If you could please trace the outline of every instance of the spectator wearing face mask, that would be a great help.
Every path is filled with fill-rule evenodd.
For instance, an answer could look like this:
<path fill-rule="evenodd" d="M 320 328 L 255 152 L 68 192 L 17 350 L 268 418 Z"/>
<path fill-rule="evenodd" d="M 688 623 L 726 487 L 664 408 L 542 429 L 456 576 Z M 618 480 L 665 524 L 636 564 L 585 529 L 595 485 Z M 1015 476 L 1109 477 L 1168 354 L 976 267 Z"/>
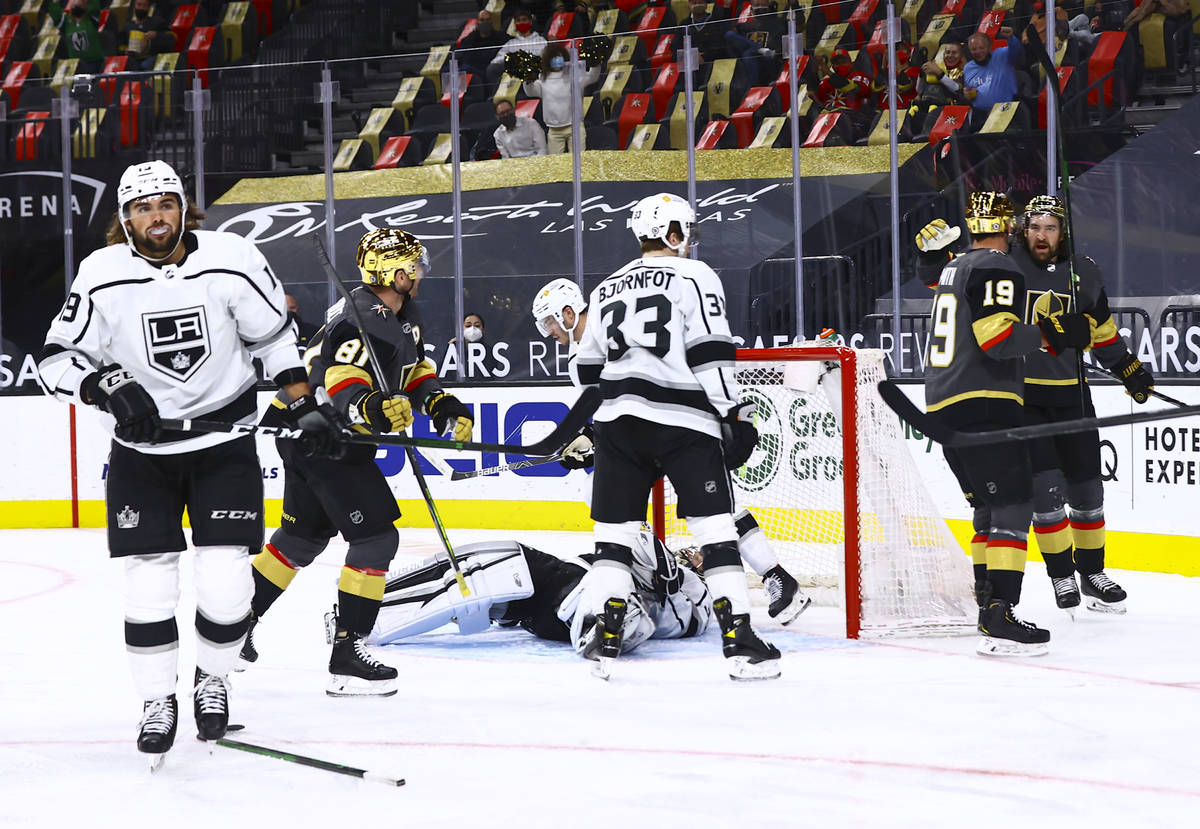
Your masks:
<path fill-rule="evenodd" d="M 120 50 L 129 56 L 129 67 L 147 71 L 153 70 L 157 54 L 173 50 L 175 43 L 175 34 L 168 29 L 166 21 L 156 14 L 151 14 L 151 0 L 133 0 L 131 8 L 132 13 L 120 35 Z"/>
<path fill-rule="evenodd" d="M 547 154 L 547 141 L 541 125 L 531 118 L 517 116 L 512 103 L 506 99 L 501 99 L 495 102 L 495 112 L 499 125 L 493 134 L 496 146 L 503 158 L 516 158 Z"/>
<path fill-rule="evenodd" d="M 689 0 L 689 17 L 682 22 L 689 30 L 694 47 L 699 50 L 702 63 L 706 63 L 730 57 L 725 41 L 725 34 L 730 28 L 729 10 L 715 3 L 710 14 L 706 0 Z"/>
<path fill-rule="evenodd" d="M 47 5 L 52 22 L 61 30 L 62 41 L 66 43 L 67 57 L 78 59 L 76 72 L 82 74 L 95 74 L 101 71 L 106 53 L 99 32 L 100 0 L 67 0 L 64 13 L 64 6 L 60 0 L 53 0 Z"/>
<path fill-rule="evenodd" d="M 488 65 L 487 74 L 489 82 L 495 82 L 503 71 L 504 59 L 510 52 L 521 51 L 527 51 L 536 55 L 542 53 L 548 43 L 543 36 L 534 30 L 532 13 L 524 9 L 518 9 L 513 14 L 513 25 L 517 34 L 503 44 Z"/>
<path fill-rule="evenodd" d="M 542 102 L 542 119 L 547 127 L 547 147 L 550 154 L 565 152 L 570 149 L 572 117 L 572 92 L 570 70 L 567 63 L 569 54 L 566 48 L 557 42 L 546 46 L 542 53 L 542 71 L 539 79 L 526 82 L 523 87 L 526 96 L 540 98 Z M 599 80 L 601 69 L 598 65 L 585 70 L 580 80 L 581 90 Z M 581 122 L 580 127 L 581 148 L 586 147 L 586 133 Z"/>
<path fill-rule="evenodd" d="M 498 18 L 485 8 L 478 13 L 475 29 L 462 41 L 459 53 L 460 63 L 468 70 L 483 77 L 487 75 L 488 66 L 508 38 L 497 25 Z"/>

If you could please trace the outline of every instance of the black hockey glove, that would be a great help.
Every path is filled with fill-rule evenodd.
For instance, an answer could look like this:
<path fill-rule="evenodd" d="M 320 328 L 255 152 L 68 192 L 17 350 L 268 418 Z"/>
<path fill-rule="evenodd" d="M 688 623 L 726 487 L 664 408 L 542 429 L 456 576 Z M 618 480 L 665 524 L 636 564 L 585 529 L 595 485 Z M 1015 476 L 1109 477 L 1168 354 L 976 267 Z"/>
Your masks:
<path fill-rule="evenodd" d="M 1065 313 L 1054 316 L 1043 318 L 1038 324 L 1048 345 L 1048 350 L 1056 356 L 1071 348 L 1084 349 L 1091 345 L 1091 325 L 1086 315 L 1078 313 Z"/>
<path fill-rule="evenodd" d="M 438 394 L 426 403 L 426 412 L 432 419 L 437 434 L 458 441 L 470 441 L 473 425 L 473 418 L 469 409 L 452 395 L 443 392 Z"/>
<path fill-rule="evenodd" d="M 750 403 L 742 403 L 734 406 L 721 422 L 722 440 L 726 467 L 731 470 L 739 468 L 748 460 L 757 444 L 759 438 L 757 428 L 747 418 L 754 416 L 754 405 Z"/>
<path fill-rule="evenodd" d="M 115 434 L 121 440 L 133 443 L 153 442 L 158 436 L 160 428 L 160 418 L 155 401 L 130 373 L 117 364 L 108 364 L 84 378 L 80 389 L 81 395 L 85 401 L 113 415 L 116 420 Z"/>
<path fill-rule="evenodd" d="M 351 406 L 351 420 L 364 423 L 373 433 L 401 432 L 408 428 L 413 421 L 411 402 L 404 395 L 398 394 L 390 396 L 379 390 L 373 390 L 359 397 Z"/>
<path fill-rule="evenodd" d="M 569 470 L 590 468 L 594 464 L 593 425 L 589 424 L 582 429 L 580 434 L 562 450 L 561 466 Z"/>
<path fill-rule="evenodd" d="M 1154 385 L 1154 378 L 1144 367 L 1141 361 L 1131 354 L 1126 354 L 1117 364 L 1112 367 L 1112 371 L 1117 375 L 1125 387 L 1128 393 L 1137 403 L 1142 404 L 1149 400 L 1150 392 Z"/>
<path fill-rule="evenodd" d="M 290 403 L 287 407 L 285 416 L 290 425 L 305 432 L 299 441 L 302 453 L 310 457 L 322 457 L 339 460 L 345 456 L 349 444 L 343 438 L 346 424 L 327 398 L 319 401 L 314 395 L 303 395 Z"/>

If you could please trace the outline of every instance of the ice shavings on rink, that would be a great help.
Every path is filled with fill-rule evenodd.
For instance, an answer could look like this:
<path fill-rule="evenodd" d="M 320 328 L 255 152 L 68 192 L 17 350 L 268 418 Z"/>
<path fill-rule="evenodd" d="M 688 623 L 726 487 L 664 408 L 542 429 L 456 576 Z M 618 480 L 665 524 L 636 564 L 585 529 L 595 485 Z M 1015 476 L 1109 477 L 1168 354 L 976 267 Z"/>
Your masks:
<path fill-rule="evenodd" d="M 323 694 L 328 656 L 320 618 L 332 603 L 343 547 L 336 543 L 296 581 L 259 626 L 260 662 L 233 677 L 232 720 L 247 725 L 239 739 L 405 777 L 407 786 L 392 788 L 196 742 L 187 685 L 194 662 L 190 557 L 185 555 L 180 623 L 180 734 L 162 769 L 151 777 L 133 744 L 139 712 L 123 652 L 121 567 L 105 553 L 103 530 L 0 531 L 0 656 L 6 672 L 0 695 L 0 798 L 7 827 L 137 827 L 385 825 L 583 827 L 814 826 L 962 827 L 976 824 L 1063 827 L 1191 825 L 1200 806 L 1200 761 L 1191 745 L 1200 728 L 1200 657 L 1191 636 L 1200 615 L 1200 579 L 1131 572 L 1113 574 L 1131 593 L 1127 617 L 1081 612 L 1074 623 L 1055 607 L 1043 567 L 1030 564 L 1022 613 L 1053 631 L 1049 657 L 998 662 L 973 655 L 974 637 L 853 643 L 842 639 L 837 610 L 813 607 L 789 629 L 779 628 L 756 606 L 755 624 L 784 651 L 783 677 L 774 683 L 734 684 L 725 677 L 715 633 L 696 641 L 652 642 L 617 661 L 611 682 L 598 682 L 565 645 L 539 641 L 518 630 L 493 629 L 473 638 L 442 631 L 375 652 L 400 670 L 400 693 L 388 699 L 330 699 Z M 585 534 L 451 531 L 455 543 L 511 536 L 551 553 L 578 553 L 591 546 Z M 402 555 L 428 555 L 437 548 L 431 531 L 402 531 Z"/>

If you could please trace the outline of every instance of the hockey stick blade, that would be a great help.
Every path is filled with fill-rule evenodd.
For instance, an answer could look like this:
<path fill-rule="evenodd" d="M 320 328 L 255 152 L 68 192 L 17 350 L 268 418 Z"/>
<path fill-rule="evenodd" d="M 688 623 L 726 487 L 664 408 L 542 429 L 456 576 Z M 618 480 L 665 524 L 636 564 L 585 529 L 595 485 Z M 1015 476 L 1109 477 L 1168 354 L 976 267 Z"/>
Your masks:
<path fill-rule="evenodd" d="M 1187 406 L 1103 417 L 1082 418 L 1074 420 L 1046 423 L 979 432 L 961 432 L 946 428 L 915 406 L 891 380 L 879 383 L 880 395 L 893 410 L 912 426 L 943 446 L 956 448 L 1082 432 L 1101 428 L 1200 415 L 1200 405 Z"/>
<path fill-rule="evenodd" d="M 215 741 L 216 745 L 260 755 L 330 772 L 354 777 L 394 787 L 404 786 L 406 780 L 365 769 L 348 766 L 333 762 L 227 738 L 222 738 Z"/>
<path fill-rule="evenodd" d="M 519 461 L 509 464 L 464 472 L 454 471 L 450 476 L 452 481 L 456 481 L 488 476 L 493 476 L 506 471 L 511 471 L 561 461 L 562 455 L 557 453 L 547 457 L 535 458 Z"/>
<path fill-rule="evenodd" d="M 1180 407 L 1184 407 L 1188 405 L 1182 401 L 1162 393 L 1150 387 L 1148 394 L 1173 405 Z M 1120 382 L 1121 378 L 1116 374 L 1100 366 L 1090 363 L 1084 363 L 1087 369 Z"/>

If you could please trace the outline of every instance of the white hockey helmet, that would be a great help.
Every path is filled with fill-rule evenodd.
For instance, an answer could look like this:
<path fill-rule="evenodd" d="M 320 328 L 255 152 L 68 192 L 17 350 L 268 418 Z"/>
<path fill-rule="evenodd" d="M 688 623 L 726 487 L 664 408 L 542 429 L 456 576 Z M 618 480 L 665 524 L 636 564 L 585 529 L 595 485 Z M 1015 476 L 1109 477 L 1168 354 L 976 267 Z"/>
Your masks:
<path fill-rule="evenodd" d="M 579 322 L 579 316 L 587 307 L 587 303 L 578 285 L 572 280 L 565 278 L 558 278 L 548 283 L 536 294 L 532 304 L 532 313 L 537 329 L 542 336 L 550 336 L 545 321 L 552 317 L 563 330 L 571 334 Z M 570 326 L 566 325 L 562 311 L 569 306 L 575 315 L 575 322 Z"/>
<path fill-rule="evenodd" d="M 695 213 L 686 199 L 667 193 L 660 193 L 641 199 L 633 208 L 627 224 L 639 241 L 653 239 L 661 241 L 674 251 L 684 250 L 692 240 L 695 223 Z M 672 245 L 667 238 L 673 222 L 677 222 L 684 239 L 679 245 Z"/>
<path fill-rule="evenodd" d="M 129 219 L 128 205 L 133 201 L 148 196 L 166 193 L 175 194 L 179 200 L 181 210 L 185 209 L 187 204 L 186 197 L 181 179 L 170 165 L 160 159 L 129 166 L 121 176 L 117 189 L 117 199 L 122 221 Z"/>

